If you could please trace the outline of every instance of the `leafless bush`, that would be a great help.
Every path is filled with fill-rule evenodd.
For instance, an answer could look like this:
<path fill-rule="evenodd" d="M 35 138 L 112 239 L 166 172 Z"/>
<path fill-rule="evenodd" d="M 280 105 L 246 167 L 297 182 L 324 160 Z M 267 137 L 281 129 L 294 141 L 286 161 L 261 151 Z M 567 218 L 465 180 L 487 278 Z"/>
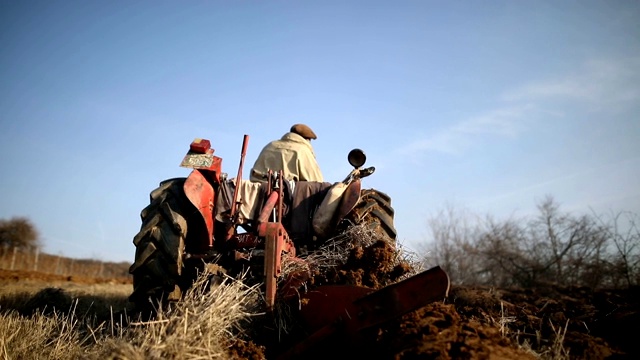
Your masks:
<path fill-rule="evenodd" d="M 538 206 L 539 216 L 528 224 L 528 243 L 534 245 L 530 250 L 537 267 L 534 280 L 551 281 L 562 279 L 565 285 L 576 285 L 597 286 L 601 281 L 593 271 L 593 265 L 602 264 L 607 240 L 605 228 L 600 226 L 588 214 L 577 217 L 559 211 L 559 205 L 548 195 Z"/>
<path fill-rule="evenodd" d="M 474 283 L 507 286 L 517 283 L 524 283 L 531 282 L 538 267 L 535 261 L 526 257 L 523 247 L 526 243 L 524 230 L 518 225 L 517 221 L 511 219 L 499 222 L 487 217 L 485 221 L 485 228 L 479 239 L 477 246 L 479 255 L 477 261 L 477 265 L 481 270 L 473 280 Z"/>
<path fill-rule="evenodd" d="M 612 255 L 607 263 L 608 272 L 613 275 L 610 280 L 612 286 L 616 287 L 625 286 L 629 287 L 640 285 L 640 229 L 638 226 L 638 215 L 630 212 L 618 212 L 596 217 L 600 224 L 605 229 L 607 238 L 610 239 L 609 246 Z"/>
<path fill-rule="evenodd" d="M 480 220 L 450 208 L 429 220 L 432 238 L 426 246 L 424 257 L 445 268 L 454 282 L 461 284 L 478 284 L 496 286 L 522 286 L 529 287 L 552 282 L 569 286 L 586 286 L 593 287 L 612 286 L 616 287 L 637 285 L 640 274 L 640 236 L 637 225 L 637 216 L 627 213 L 621 213 L 608 219 L 586 215 L 577 216 L 561 212 L 559 206 L 550 195 L 538 204 L 538 215 L 528 221 L 511 219 L 497 221 L 490 217 Z M 628 223 L 625 231 L 619 226 L 623 215 Z"/>
<path fill-rule="evenodd" d="M 450 277 L 460 284 L 476 283 L 479 275 L 483 270 L 479 265 L 481 256 L 479 246 L 479 236 L 483 231 L 477 218 L 465 211 L 456 210 L 453 206 L 449 206 L 428 220 L 431 233 L 432 241 L 421 249 L 424 253 L 424 264 L 439 265 L 448 271 Z"/>

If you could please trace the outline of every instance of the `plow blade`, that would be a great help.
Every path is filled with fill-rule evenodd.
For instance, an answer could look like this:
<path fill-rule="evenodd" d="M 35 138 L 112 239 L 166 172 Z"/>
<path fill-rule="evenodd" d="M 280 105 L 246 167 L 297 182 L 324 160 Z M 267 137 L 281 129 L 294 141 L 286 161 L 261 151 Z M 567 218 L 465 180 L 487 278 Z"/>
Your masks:
<path fill-rule="evenodd" d="M 445 271 L 437 266 L 399 282 L 378 290 L 374 290 L 358 286 L 340 285 L 322 286 L 301 296 L 301 316 L 311 334 L 310 336 L 279 357 L 279 359 L 286 359 L 295 358 L 306 353 L 311 350 L 325 339 L 336 335 L 357 341 L 360 332 L 390 320 L 398 318 L 409 312 L 420 308 L 432 302 L 444 300 L 448 295 L 450 285 L 449 278 Z"/>

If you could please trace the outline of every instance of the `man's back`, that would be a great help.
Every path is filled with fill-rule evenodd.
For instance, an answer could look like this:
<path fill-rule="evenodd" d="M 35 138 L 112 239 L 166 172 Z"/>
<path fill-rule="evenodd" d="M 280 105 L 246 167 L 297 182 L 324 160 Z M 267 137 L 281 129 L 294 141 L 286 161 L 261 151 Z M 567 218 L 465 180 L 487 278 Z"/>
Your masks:
<path fill-rule="evenodd" d="M 298 134 L 293 132 L 287 132 L 281 139 L 273 141 L 268 144 L 263 148 L 252 169 L 250 177 L 251 181 L 265 181 L 268 170 L 276 172 L 283 169 L 285 180 L 314 181 L 323 182 L 323 176 L 317 163 L 313 149 L 309 140 Z"/>

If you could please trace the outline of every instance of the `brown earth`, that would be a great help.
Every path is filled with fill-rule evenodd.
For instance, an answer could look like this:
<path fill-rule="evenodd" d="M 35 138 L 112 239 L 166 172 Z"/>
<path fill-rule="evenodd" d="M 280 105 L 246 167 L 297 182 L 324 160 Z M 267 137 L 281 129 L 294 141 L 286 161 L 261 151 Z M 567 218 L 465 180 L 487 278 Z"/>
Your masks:
<path fill-rule="evenodd" d="M 640 333 L 640 289 L 595 290 L 586 288 L 565 288 L 550 284 L 532 289 L 501 289 L 482 287 L 458 286 L 453 282 L 447 300 L 430 304 L 405 315 L 401 318 L 367 330 L 358 341 L 340 339 L 339 335 L 328 342 L 321 344 L 303 358 L 357 358 L 364 357 L 380 359 L 624 359 L 640 359 L 640 347 L 634 343 Z M 309 286 L 321 284 L 353 284 L 376 289 L 405 276 L 411 267 L 393 257 L 394 249 L 382 241 L 368 248 L 354 248 L 347 264 L 332 272 L 316 275 Z M 301 333 L 293 331 L 277 341 L 256 329 L 255 336 L 236 343 L 232 349 L 237 359 L 276 358 L 283 345 Z M 87 284 L 105 283 L 118 284 L 130 284 L 130 279 L 103 279 L 75 276 L 65 276 L 22 271 L 0 270 L 0 283 L 5 284 L 20 281 L 51 283 L 68 282 Z"/>
<path fill-rule="evenodd" d="M 358 341 L 345 340 L 339 335 L 315 348 L 303 358 L 447 359 L 640 359 L 639 347 L 634 343 L 640 331 L 640 289 L 610 290 L 594 290 L 586 288 L 564 288 L 551 284 L 533 289 L 500 289 L 481 287 L 457 286 L 453 283 L 445 301 L 433 303 L 405 315 L 401 318 L 367 330 Z M 395 249 L 384 242 L 377 242 L 371 248 L 353 248 L 349 261 L 336 271 L 328 274 L 317 274 L 311 283 L 348 284 L 379 288 L 407 274 L 411 267 L 395 258 Z M 269 358 L 278 358 L 269 354 L 277 347 L 275 342 L 256 339 L 237 345 L 237 356 L 244 359 L 259 358 L 265 348 Z"/>
<path fill-rule="evenodd" d="M 27 281 L 35 282 L 52 283 L 67 282 L 83 284 L 132 284 L 132 280 L 130 277 L 114 278 L 101 278 L 72 275 L 59 275 L 40 272 L 20 270 L 14 270 L 0 269 L 0 283 L 22 282 Z"/>

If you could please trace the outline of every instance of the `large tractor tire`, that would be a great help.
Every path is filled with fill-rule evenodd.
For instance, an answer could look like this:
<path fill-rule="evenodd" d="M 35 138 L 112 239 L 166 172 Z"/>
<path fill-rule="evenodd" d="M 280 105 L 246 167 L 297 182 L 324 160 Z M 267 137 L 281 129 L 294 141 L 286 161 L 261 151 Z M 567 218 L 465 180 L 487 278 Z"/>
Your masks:
<path fill-rule="evenodd" d="M 384 193 L 374 189 L 365 189 L 361 191 L 361 196 L 359 201 L 352 210 L 345 218 L 342 225 L 342 230 L 355 225 L 363 225 L 374 232 L 379 236 L 395 245 L 397 233 L 394 223 L 394 210 L 392 206 L 390 197 Z"/>
<path fill-rule="evenodd" d="M 150 194 L 150 204 L 141 211 L 142 224 L 139 233 L 135 236 L 133 241 L 136 247 L 135 260 L 129 271 L 133 276 L 133 285 L 134 289 L 129 299 L 141 310 L 157 308 L 159 302 L 166 303 L 167 301 L 178 300 L 182 294 L 181 287 L 184 283 L 183 275 L 184 271 L 183 256 L 187 231 L 187 215 L 194 212 L 195 208 L 189 201 L 184 193 L 183 186 L 186 178 L 177 178 L 164 181 L 154 190 Z"/>

